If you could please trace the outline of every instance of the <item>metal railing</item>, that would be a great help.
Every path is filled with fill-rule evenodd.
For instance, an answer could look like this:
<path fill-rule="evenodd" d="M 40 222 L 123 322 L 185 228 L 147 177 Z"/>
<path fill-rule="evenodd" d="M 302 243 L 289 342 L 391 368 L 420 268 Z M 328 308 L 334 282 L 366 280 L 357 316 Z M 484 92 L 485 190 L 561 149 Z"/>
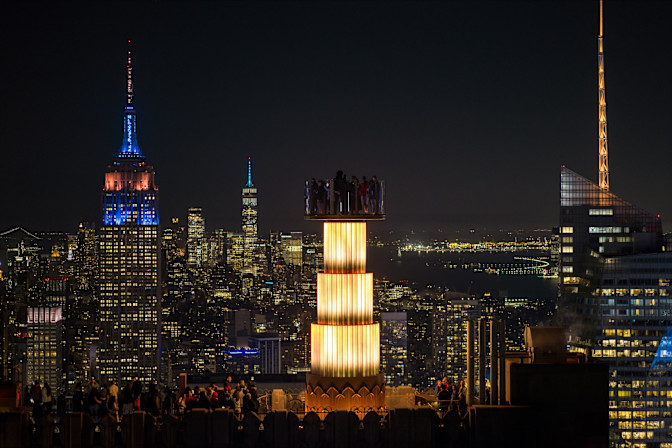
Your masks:
<path fill-rule="evenodd" d="M 378 181 L 375 177 L 364 184 L 342 178 L 321 180 L 310 179 L 305 182 L 304 199 L 304 213 L 307 218 L 320 219 L 356 217 L 358 219 L 383 219 L 385 215 L 385 181 Z"/>

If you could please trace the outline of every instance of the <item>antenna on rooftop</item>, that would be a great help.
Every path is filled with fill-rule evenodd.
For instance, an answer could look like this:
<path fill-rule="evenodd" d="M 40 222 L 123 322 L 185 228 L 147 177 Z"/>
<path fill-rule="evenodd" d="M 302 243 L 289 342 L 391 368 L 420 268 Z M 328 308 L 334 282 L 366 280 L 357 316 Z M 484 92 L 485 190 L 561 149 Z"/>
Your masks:
<path fill-rule="evenodd" d="M 603 0 L 600 0 L 600 17 L 598 43 L 598 133 L 599 137 L 598 149 L 599 187 L 605 191 L 609 190 L 608 146 L 607 141 L 606 93 L 604 71 L 603 32 Z"/>

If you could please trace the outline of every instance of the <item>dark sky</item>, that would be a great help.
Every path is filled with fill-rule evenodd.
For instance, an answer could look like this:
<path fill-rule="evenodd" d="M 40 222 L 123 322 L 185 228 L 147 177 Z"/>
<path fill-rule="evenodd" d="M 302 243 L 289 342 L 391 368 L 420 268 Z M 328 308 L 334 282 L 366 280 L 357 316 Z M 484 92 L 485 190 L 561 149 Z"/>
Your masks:
<path fill-rule="evenodd" d="M 0 10 L 1 88 L 0 230 L 19 224 L 33 230 L 73 230 L 80 219 L 98 220 L 105 167 L 122 142 L 126 39 L 133 39 L 139 146 L 158 173 L 162 223 L 196 205 L 203 206 L 209 229 L 240 227 L 240 190 L 245 180 L 247 156 L 252 156 L 259 201 L 261 231 L 319 228 L 302 220 L 303 179 L 332 176 L 338 168 L 357 176 L 374 174 L 388 182 L 388 227 L 403 229 L 475 227 L 549 227 L 557 223 L 560 164 L 564 164 L 594 181 L 597 176 L 597 52 L 598 1 L 394 2 L 149 3 L 4 3 Z M 668 230 L 672 221 L 672 61 L 670 57 L 672 2 L 606 1 L 605 40 L 611 188 L 616 194 L 662 216 Z"/>

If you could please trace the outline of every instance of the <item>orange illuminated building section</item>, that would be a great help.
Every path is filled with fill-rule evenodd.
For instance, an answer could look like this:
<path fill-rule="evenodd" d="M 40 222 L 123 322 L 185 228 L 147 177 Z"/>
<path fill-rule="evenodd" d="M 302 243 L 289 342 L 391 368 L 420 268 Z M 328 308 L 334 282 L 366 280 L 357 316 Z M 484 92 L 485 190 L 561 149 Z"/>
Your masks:
<path fill-rule="evenodd" d="M 146 164 L 143 160 L 134 159 L 130 158 L 119 158 L 112 164 L 108 165 L 105 177 L 103 192 L 103 225 L 125 225 L 134 223 L 140 225 L 158 225 L 158 188 L 154 182 L 154 171 L 152 166 Z"/>
<path fill-rule="evenodd" d="M 127 170 L 114 171 L 105 173 L 105 190 L 108 191 L 133 190 L 146 191 L 154 188 L 154 175 L 153 171 L 138 171 L 135 169 L 131 171 Z"/>

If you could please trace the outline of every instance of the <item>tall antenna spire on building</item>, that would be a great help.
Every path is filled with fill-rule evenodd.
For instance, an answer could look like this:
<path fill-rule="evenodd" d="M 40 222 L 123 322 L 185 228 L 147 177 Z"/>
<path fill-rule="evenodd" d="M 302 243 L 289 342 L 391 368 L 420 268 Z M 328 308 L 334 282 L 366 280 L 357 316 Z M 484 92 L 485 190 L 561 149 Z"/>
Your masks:
<path fill-rule="evenodd" d="M 127 104 L 132 106 L 133 98 L 133 73 L 131 45 L 131 41 L 129 38 L 128 43 L 127 67 Z"/>
<path fill-rule="evenodd" d="M 608 149 L 607 138 L 606 96 L 604 70 L 603 31 L 603 0 L 600 0 L 600 18 L 598 42 L 598 103 L 598 116 L 599 122 L 598 126 L 599 142 L 598 146 L 599 154 L 598 164 L 599 168 L 599 187 L 604 190 L 609 191 L 609 185 Z"/>
<path fill-rule="evenodd" d="M 126 70 L 127 74 L 127 103 L 124 108 L 124 126 L 123 131 L 124 135 L 121 150 L 117 153 L 117 157 L 124 157 L 143 158 L 142 154 L 138 146 L 136 131 L 136 114 L 133 102 L 134 95 L 133 76 L 133 70 L 131 46 L 131 40 L 127 41 L 128 45 Z"/>
<path fill-rule="evenodd" d="M 247 182 L 245 186 L 245 187 L 250 188 L 254 187 L 254 185 L 252 181 L 252 174 L 251 157 L 248 157 L 248 171 Z"/>

